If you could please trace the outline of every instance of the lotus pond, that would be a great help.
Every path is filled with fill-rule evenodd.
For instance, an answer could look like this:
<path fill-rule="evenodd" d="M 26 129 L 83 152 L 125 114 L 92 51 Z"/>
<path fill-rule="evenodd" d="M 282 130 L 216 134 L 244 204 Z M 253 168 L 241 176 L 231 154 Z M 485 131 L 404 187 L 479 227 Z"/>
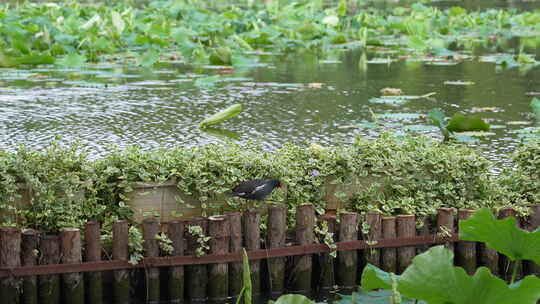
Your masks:
<path fill-rule="evenodd" d="M 269 149 L 275 148 L 286 142 L 315 142 L 326 144 L 351 141 L 356 134 L 373 138 L 383 131 L 402 133 L 425 133 L 442 138 L 440 131 L 426 117 L 430 109 L 439 108 L 449 117 L 456 113 L 474 114 L 491 124 L 489 131 L 459 136 L 459 140 L 481 148 L 490 159 L 505 162 L 507 154 L 525 138 L 538 135 L 531 100 L 540 93 L 540 47 L 540 21 L 539 2 L 520 2 L 490 1 L 417 3 L 405 2 L 406 6 L 377 2 L 370 7 L 350 1 L 327 3 L 320 1 L 262 4 L 243 2 L 231 5 L 223 1 L 209 7 L 199 1 L 152 1 L 144 5 L 121 2 L 111 7 L 99 4 L 87 5 L 75 2 L 7 5 L 0 9 L 0 105 L 0 148 L 12 149 L 15 143 L 40 148 L 58 136 L 65 142 L 80 140 L 97 157 L 111 150 L 110 144 L 122 146 L 137 145 L 148 148 L 181 144 L 190 146 L 231 139 L 238 142 L 261 141 Z M 209 115 L 238 102 L 245 107 L 240 115 L 214 128 L 200 130 L 199 122 Z M 397 89 L 399 96 L 385 96 L 385 88 Z"/>

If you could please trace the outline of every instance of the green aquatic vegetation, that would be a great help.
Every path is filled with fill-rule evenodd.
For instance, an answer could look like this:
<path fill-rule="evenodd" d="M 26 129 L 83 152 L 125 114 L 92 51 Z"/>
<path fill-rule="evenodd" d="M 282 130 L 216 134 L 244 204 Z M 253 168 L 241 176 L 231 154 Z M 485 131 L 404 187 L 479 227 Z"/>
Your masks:
<path fill-rule="evenodd" d="M 267 5 L 257 1 L 248 6 L 228 0 L 218 6 L 200 0 L 187 1 L 152 1 L 145 7 L 132 6 L 129 1 L 117 1 L 112 4 L 99 2 L 89 5 L 73 1 L 64 1 L 57 3 L 36 3 L 26 2 L 16 6 L 0 5 L 0 66 L 7 67 L 29 64 L 58 64 L 66 66 L 79 66 L 88 62 L 105 61 L 105 54 L 117 54 L 121 61 L 144 66 L 151 66 L 160 61 L 165 54 L 179 54 L 188 63 L 235 64 L 235 58 L 245 57 L 246 53 L 262 49 L 280 53 L 301 52 L 307 51 L 322 54 L 336 47 L 357 47 L 386 45 L 409 54 L 445 56 L 454 56 L 459 49 L 472 49 L 479 43 L 490 44 L 494 36 L 501 40 L 523 36 L 528 46 L 535 43 L 534 37 L 538 36 L 539 15 L 538 11 L 524 12 L 506 10 L 468 11 L 458 7 L 442 10 L 417 3 L 408 8 L 395 8 L 391 10 L 379 10 L 371 8 L 349 11 L 344 1 L 324 6 L 321 1 L 303 1 L 288 3 L 274 1 Z M 514 61 L 527 64 L 535 60 L 521 51 Z"/>
<path fill-rule="evenodd" d="M 471 136 L 484 136 L 492 134 L 487 132 L 491 126 L 480 118 L 474 115 L 466 115 L 459 113 L 454 114 L 451 118 L 447 118 L 443 112 L 439 109 L 435 109 L 429 112 L 428 117 L 432 122 L 436 126 L 440 129 L 444 137 L 444 141 L 448 141 L 451 139 L 456 139 L 459 141 L 466 141 Z"/>
<path fill-rule="evenodd" d="M 244 107 L 240 104 L 234 104 L 223 110 L 211 116 L 204 119 L 200 124 L 200 128 L 204 128 L 221 123 L 226 120 L 230 119 L 238 115 L 242 112 L 243 108 Z"/>
<path fill-rule="evenodd" d="M 473 276 L 469 276 L 464 269 L 453 265 L 454 253 L 443 246 L 437 246 L 431 248 L 426 252 L 416 256 L 410 266 L 400 276 L 385 272 L 372 265 L 367 265 L 362 274 L 362 289 L 366 291 L 377 289 L 392 289 L 392 277 L 396 277 L 397 285 L 397 291 L 403 296 L 408 298 L 422 300 L 430 304 L 454 303 L 456 304 L 477 303 L 481 304 L 486 303 L 535 303 L 540 297 L 540 279 L 533 275 L 526 276 L 523 280 L 510 284 L 490 273 L 489 269 L 485 267 L 480 267 Z"/>

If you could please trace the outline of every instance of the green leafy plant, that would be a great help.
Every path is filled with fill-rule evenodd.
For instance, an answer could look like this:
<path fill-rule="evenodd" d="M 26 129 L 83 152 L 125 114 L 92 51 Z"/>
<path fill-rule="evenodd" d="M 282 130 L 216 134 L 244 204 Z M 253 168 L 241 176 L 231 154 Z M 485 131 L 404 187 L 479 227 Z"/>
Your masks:
<path fill-rule="evenodd" d="M 428 117 L 432 122 L 436 126 L 440 129 L 444 137 L 444 141 L 449 141 L 452 137 L 453 133 L 458 132 L 466 132 L 485 131 L 489 131 L 490 125 L 478 117 L 471 115 L 466 116 L 466 115 L 459 113 L 454 114 L 449 120 L 440 109 L 434 109 L 428 113 Z"/>
<path fill-rule="evenodd" d="M 389 290 L 393 289 L 408 298 L 423 300 L 430 304 L 443 303 L 529 303 L 533 304 L 540 299 L 540 279 L 533 275 L 526 276 L 520 282 L 515 282 L 516 276 L 517 263 L 514 264 L 514 270 L 510 284 L 491 274 L 488 268 L 480 267 L 473 276 L 469 276 L 463 268 L 453 266 L 454 254 L 443 246 L 435 246 L 426 252 L 415 257 L 412 264 L 399 276 L 385 272 L 372 265 L 367 265 L 362 274 L 362 290 L 367 291 L 380 288 Z M 534 245 L 540 243 L 540 230 L 529 232 L 518 228 L 514 216 L 499 220 L 486 208 L 478 211 L 468 219 L 459 223 L 460 237 L 463 240 L 485 242 L 487 246 L 504 254 L 512 261 L 531 260 L 537 264 L 540 260 L 540 250 Z"/>
<path fill-rule="evenodd" d="M 188 228 L 187 232 L 198 239 L 196 239 L 198 246 L 195 251 L 195 255 L 198 257 L 205 255 L 210 248 L 209 245 L 209 241 L 211 237 L 205 235 L 201 226 L 195 225 L 189 225 Z"/>
<path fill-rule="evenodd" d="M 540 230 L 536 230 L 532 232 L 526 231 L 518 228 L 515 217 L 509 217 L 498 220 L 494 216 L 488 209 L 485 208 L 478 211 L 467 220 L 459 222 L 460 239 L 465 240 L 483 242 L 489 247 L 505 255 L 512 261 L 514 261 L 514 265 L 511 283 L 515 281 L 518 262 L 522 260 L 533 260 L 536 264 L 540 264 Z"/>
<path fill-rule="evenodd" d="M 143 245 L 144 241 L 143 236 L 140 230 L 135 226 L 130 226 L 128 232 L 128 242 L 129 254 L 130 254 L 128 262 L 133 265 L 137 264 L 144 258 L 143 254 L 144 250 Z"/>
<path fill-rule="evenodd" d="M 453 253 L 442 245 L 431 248 L 426 252 L 415 257 L 412 264 L 405 271 L 402 275 L 398 276 L 383 271 L 372 265 L 367 265 L 362 274 L 362 289 L 366 291 L 377 289 L 392 289 L 392 277 L 396 276 L 397 290 L 401 295 L 410 299 L 419 299 L 431 304 L 453 303 L 457 304 L 474 303 L 529 303 L 534 304 L 540 297 L 540 279 L 532 275 L 526 277 L 521 281 L 508 285 L 501 279 L 491 274 L 488 268 L 482 267 L 472 276 L 467 275 L 464 269 L 453 266 Z"/>
<path fill-rule="evenodd" d="M 172 241 L 166 234 L 161 232 L 156 235 L 155 238 L 157 240 L 162 253 L 166 255 L 170 255 L 173 253 L 174 249 L 172 245 Z"/>
<path fill-rule="evenodd" d="M 326 245 L 332 251 L 328 254 L 335 259 L 337 255 L 337 247 L 336 243 L 334 239 L 334 234 L 333 232 L 329 232 L 328 227 L 328 223 L 325 221 L 318 221 L 316 226 L 314 230 L 319 239 L 319 241 Z"/>
<path fill-rule="evenodd" d="M 240 304 L 242 299 L 244 304 L 252 304 L 252 286 L 251 275 L 248 256 L 244 247 L 242 250 L 243 255 L 242 257 L 243 263 L 242 278 L 243 282 L 243 286 L 237 299 L 236 304 Z"/>
<path fill-rule="evenodd" d="M 200 123 L 200 127 L 203 128 L 217 124 L 218 124 L 224 121 L 232 118 L 236 116 L 242 112 L 243 108 L 241 104 L 235 104 L 205 119 Z"/>

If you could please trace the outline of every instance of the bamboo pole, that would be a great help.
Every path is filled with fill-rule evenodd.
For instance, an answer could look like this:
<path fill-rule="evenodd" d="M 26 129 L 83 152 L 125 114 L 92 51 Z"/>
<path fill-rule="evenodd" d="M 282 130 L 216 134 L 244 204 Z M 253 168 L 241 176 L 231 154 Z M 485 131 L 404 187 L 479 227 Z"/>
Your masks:
<path fill-rule="evenodd" d="M 456 244 L 456 259 L 457 265 L 463 267 L 468 274 L 472 276 L 475 272 L 477 267 L 477 262 L 476 243 L 472 241 L 461 241 Z M 459 222 L 467 219 L 474 214 L 474 210 L 464 209 L 459 209 L 458 214 Z"/>
<path fill-rule="evenodd" d="M 287 227 L 286 220 L 287 210 L 286 206 L 280 205 L 272 205 L 268 207 L 268 223 L 267 244 L 269 249 L 285 247 L 286 233 Z M 270 280 L 270 295 L 273 300 L 285 292 L 285 258 L 272 258 L 268 260 L 268 268 Z"/>
<path fill-rule="evenodd" d="M 532 231 L 540 227 L 540 204 L 532 206 L 531 207 L 531 214 L 529 217 L 529 226 L 527 227 L 529 231 Z M 524 267 L 526 267 L 526 270 L 528 274 L 532 274 L 538 276 L 540 276 L 540 266 L 535 263 L 531 261 L 525 261 L 525 263 Z"/>
<path fill-rule="evenodd" d="M 511 262 L 505 255 L 499 254 L 499 264 L 501 272 L 501 276 L 508 281 L 510 281 L 512 276 L 514 264 L 513 263 L 517 264 L 516 276 L 516 280 L 520 280 L 522 276 L 523 271 L 523 267 L 521 261 L 517 261 Z M 519 219 L 515 210 L 511 208 L 504 208 L 500 210 L 499 217 L 501 219 L 513 216 L 516 218 L 516 227 L 520 229 L 520 223 Z"/>
<path fill-rule="evenodd" d="M 320 277 L 319 281 L 320 291 L 323 295 L 322 295 L 325 299 L 333 289 L 336 283 L 335 280 L 335 275 L 334 266 L 335 258 L 329 253 L 324 253 L 320 255 Z M 333 242 L 335 240 L 336 224 L 336 215 L 331 214 L 321 216 L 320 220 L 326 224 L 328 228 L 328 232 L 334 234 Z M 338 254 L 335 251 L 334 254 Z"/>
<path fill-rule="evenodd" d="M 352 250 L 350 251 L 342 251 L 338 252 L 338 259 L 337 282 L 341 289 L 346 294 L 352 292 L 356 287 L 358 257 L 356 251 Z M 344 212 L 340 214 L 339 242 L 358 240 L 358 214 L 351 212 Z"/>
<path fill-rule="evenodd" d="M 191 265 L 185 267 L 186 273 L 186 279 L 185 284 L 187 295 L 190 302 L 205 302 L 207 296 L 208 274 L 206 265 Z M 202 235 L 195 235 L 190 233 L 186 233 L 187 249 L 186 255 L 196 255 L 196 251 L 200 246 L 198 240 L 207 236 L 208 224 L 206 218 L 193 218 L 188 223 L 188 232 L 190 227 L 194 227 L 199 226 L 202 230 Z"/>
<path fill-rule="evenodd" d="M 0 238 L 1 242 L 0 251 L 0 267 L 17 267 L 21 266 L 21 233 L 20 229 L 13 227 L 0 227 Z M 0 298 L 2 303 L 11 303 L 16 304 L 20 302 L 20 285 L 23 281 L 19 278 L 13 277 L 8 277 L 0 280 Z"/>
<path fill-rule="evenodd" d="M 86 261 L 90 262 L 101 261 L 101 240 L 100 223 L 98 222 L 92 221 L 85 224 L 85 253 Z M 85 274 L 86 289 L 87 287 L 86 298 L 88 303 L 97 304 L 103 303 L 103 284 L 101 272 L 91 272 Z"/>
<path fill-rule="evenodd" d="M 314 240 L 315 210 L 313 205 L 308 204 L 304 205 L 301 205 L 296 208 L 296 240 L 299 245 L 309 245 L 313 244 Z M 306 255 L 304 256 L 300 256 L 295 259 L 296 263 L 293 272 L 293 281 L 292 292 L 307 295 L 311 294 L 312 264 L 312 255 Z"/>
<path fill-rule="evenodd" d="M 438 236 L 444 238 L 448 238 L 451 234 L 455 232 L 454 217 L 454 209 L 450 208 L 438 208 L 437 211 L 437 230 Z M 448 241 L 444 246 L 454 252 L 454 244 L 449 242 Z"/>
<path fill-rule="evenodd" d="M 149 218 L 145 218 L 142 223 L 143 227 L 143 237 L 144 241 L 143 245 L 146 258 L 147 257 L 159 257 L 160 250 L 158 241 L 156 237 L 160 231 L 160 224 L 158 218 L 153 217 Z M 145 268 L 146 282 L 146 291 L 147 295 L 146 299 L 146 303 L 159 303 L 160 299 L 160 272 L 158 268 Z"/>
<path fill-rule="evenodd" d="M 60 303 L 60 279 L 59 275 L 43 275 L 38 277 L 38 284 L 39 304 L 56 304 Z M 60 264 L 60 240 L 58 236 L 54 235 L 49 235 L 42 238 L 40 242 L 40 252 L 41 256 L 40 260 L 40 264 L 44 265 L 53 264 Z"/>
<path fill-rule="evenodd" d="M 21 260 L 22 266 L 27 266 L 29 267 L 37 265 L 38 259 L 37 260 L 38 255 L 39 237 L 37 231 L 30 229 L 26 229 L 22 231 L 21 250 Z M 23 278 L 22 304 L 38 304 L 38 293 L 37 276 L 28 276 Z"/>
<path fill-rule="evenodd" d="M 218 264 L 213 264 L 209 265 L 209 301 L 212 303 L 222 303 L 226 301 L 228 297 L 229 284 L 228 277 L 228 263 L 220 263 Z M 227 216 L 215 216 L 209 218 L 209 236 L 211 237 L 210 242 L 210 254 L 224 254 L 229 252 L 230 232 L 230 226 Z"/>
<path fill-rule="evenodd" d="M 229 214 L 228 215 L 229 224 L 230 228 L 230 242 L 229 246 L 232 253 L 238 252 L 242 252 L 242 214 L 238 212 Z M 232 263 L 229 263 L 229 295 L 233 297 L 239 295 L 243 286 L 242 281 L 242 271 L 243 267 L 241 262 L 236 262 Z"/>
<path fill-rule="evenodd" d="M 168 269 L 168 279 L 169 301 L 171 303 L 182 303 L 184 298 L 184 266 L 175 266 Z M 172 242 L 173 251 L 172 256 L 183 256 L 185 248 L 184 237 L 184 233 L 185 229 L 184 222 L 180 221 L 173 221 L 168 224 L 168 229 L 167 234 L 169 238 Z"/>
<path fill-rule="evenodd" d="M 128 245 L 129 239 L 129 229 L 128 222 L 124 220 L 113 222 L 113 259 L 116 260 L 129 261 L 129 249 Z M 113 303 L 118 304 L 126 304 L 130 303 L 130 285 L 129 270 L 114 270 L 113 300 L 114 299 Z"/>
<path fill-rule="evenodd" d="M 382 213 L 375 211 L 368 211 L 366 218 L 366 222 L 369 227 L 369 232 L 363 236 L 364 240 L 375 244 L 377 241 L 381 240 L 382 236 Z M 373 265 L 377 267 L 381 267 L 381 258 L 380 249 L 371 249 L 373 248 L 364 250 L 364 257 L 366 262 Z"/>
<path fill-rule="evenodd" d="M 251 210 L 244 213 L 244 222 L 245 240 L 245 244 L 247 251 L 259 250 L 261 241 L 260 236 L 260 213 L 255 210 Z M 259 295 L 261 292 L 260 265 L 260 261 L 250 261 L 250 265 L 252 285 L 252 291 L 253 295 Z"/>
<path fill-rule="evenodd" d="M 397 215 L 396 222 L 397 238 L 409 238 L 414 237 L 416 233 L 415 222 L 415 215 Z M 401 247 L 397 249 L 398 255 L 398 273 L 402 273 L 412 262 L 412 260 L 415 255 L 416 251 L 415 247 L 408 246 L 410 247 Z"/>
<path fill-rule="evenodd" d="M 382 251 L 382 269 L 387 272 L 397 273 L 397 248 L 383 248 Z M 392 216 L 387 217 L 382 217 L 382 238 L 385 240 L 394 239 L 397 237 L 396 226 L 396 217 Z"/>

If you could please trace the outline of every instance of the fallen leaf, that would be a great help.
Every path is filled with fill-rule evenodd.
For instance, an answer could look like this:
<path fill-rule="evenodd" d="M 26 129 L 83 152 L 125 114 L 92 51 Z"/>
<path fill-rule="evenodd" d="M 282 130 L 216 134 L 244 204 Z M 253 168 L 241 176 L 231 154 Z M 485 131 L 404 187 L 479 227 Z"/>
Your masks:
<path fill-rule="evenodd" d="M 399 88 L 384 88 L 380 90 L 381 95 L 392 95 L 394 96 L 399 95 L 403 95 L 403 91 Z"/>

